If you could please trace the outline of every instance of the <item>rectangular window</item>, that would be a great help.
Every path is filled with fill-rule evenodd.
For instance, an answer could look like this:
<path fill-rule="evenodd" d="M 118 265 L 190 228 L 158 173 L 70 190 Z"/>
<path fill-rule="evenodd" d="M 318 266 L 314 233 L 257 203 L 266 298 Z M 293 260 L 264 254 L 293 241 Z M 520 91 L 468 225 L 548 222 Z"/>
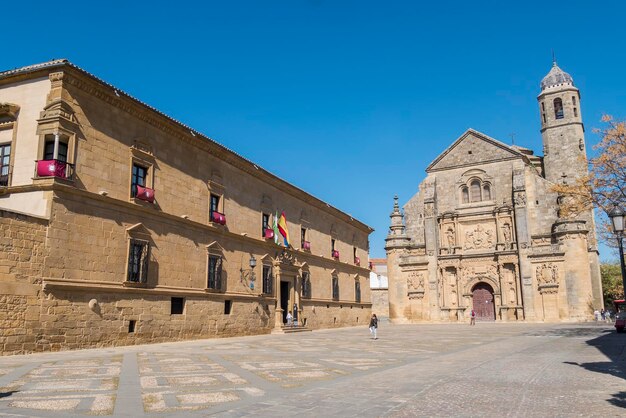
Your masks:
<path fill-rule="evenodd" d="M 218 212 L 219 214 L 219 204 L 220 196 L 211 193 L 210 198 L 210 219 L 213 220 L 214 218 L 213 214 L 214 212 Z"/>
<path fill-rule="evenodd" d="M 331 239 L 331 249 L 334 253 L 335 249 L 335 243 L 336 243 L 335 239 Z"/>
<path fill-rule="evenodd" d="M 171 300 L 171 315 L 179 315 L 183 314 L 184 311 L 185 299 L 181 297 L 172 297 Z"/>
<path fill-rule="evenodd" d="M 146 183 L 148 168 L 135 164 L 134 163 L 132 167 L 131 188 L 131 197 L 135 197 L 137 194 L 137 186 L 146 187 Z"/>
<path fill-rule="evenodd" d="M 265 239 L 266 230 L 270 229 L 269 220 L 271 215 L 264 213 L 262 215 L 262 237 L 264 237 Z"/>
<path fill-rule="evenodd" d="M 306 232 L 307 232 L 306 228 L 301 228 L 301 248 L 305 248 L 306 236 Z"/>
<path fill-rule="evenodd" d="M 224 315 L 230 315 L 231 313 L 232 305 L 232 301 L 230 300 L 225 300 L 224 305 Z"/>
<path fill-rule="evenodd" d="M 207 286 L 209 289 L 220 290 L 221 288 L 222 257 L 210 255 L 208 262 L 208 279 Z"/>
<path fill-rule="evenodd" d="M 263 294 L 269 295 L 273 294 L 273 274 L 272 267 L 270 266 L 264 265 L 263 268 Z"/>
<path fill-rule="evenodd" d="M 54 155 L 55 141 L 52 139 L 46 139 L 44 146 L 44 160 L 54 160 Z M 56 160 L 64 162 L 67 162 L 68 148 L 68 144 L 65 142 L 58 142 L 58 151 Z"/>
<path fill-rule="evenodd" d="M 334 300 L 338 300 L 339 298 L 339 288 L 338 277 L 334 276 L 332 278 L 332 299 Z"/>
<path fill-rule="evenodd" d="M 11 144 L 2 144 L 0 147 L 0 186 L 8 186 L 9 171 L 10 165 L 10 158 Z"/>
<path fill-rule="evenodd" d="M 361 292 L 360 283 L 359 281 L 355 281 L 355 301 L 358 303 L 362 302 L 361 301 Z"/>
<path fill-rule="evenodd" d="M 136 320 L 130 320 L 129 323 L 129 328 L 128 332 L 130 333 L 134 333 L 135 331 L 136 324 Z"/>
<path fill-rule="evenodd" d="M 131 238 L 130 243 L 128 263 L 127 282 L 146 283 L 147 279 L 149 259 L 150 250 L 148 242 L 132 239 Z"/>

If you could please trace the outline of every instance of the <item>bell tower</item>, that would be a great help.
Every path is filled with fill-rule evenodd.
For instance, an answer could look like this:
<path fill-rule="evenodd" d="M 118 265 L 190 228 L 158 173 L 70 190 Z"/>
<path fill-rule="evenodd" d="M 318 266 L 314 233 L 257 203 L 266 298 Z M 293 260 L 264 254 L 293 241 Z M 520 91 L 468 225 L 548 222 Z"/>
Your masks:
<path fill-rule="evenodd" d="M 541 92 L 538 97 L 544 152 L 544 162 L 545 178 L 554 183 L 571 182 L 576 178 L 587 174 L 586 151 L 579 90 L 574 85 L 572 77 L 563 71 L 554 60 L 551 69 L 541 82 Z"/>

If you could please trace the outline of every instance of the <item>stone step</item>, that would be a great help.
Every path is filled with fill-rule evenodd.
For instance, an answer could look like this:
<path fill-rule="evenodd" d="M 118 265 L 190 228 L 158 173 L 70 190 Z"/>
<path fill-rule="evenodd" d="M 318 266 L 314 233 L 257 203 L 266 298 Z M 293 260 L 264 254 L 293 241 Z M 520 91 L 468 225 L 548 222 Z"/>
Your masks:
<path fill-rule="evenodd" d="M 271 333 L 274 334 L 286 334 L 291 333 L 306 332 L 310 332 L 313 330 L 306 327 L 298 326 L 299 327 L 294 327 L 282 326 L 281 328 L 277 328 L 273 329 Z"/>

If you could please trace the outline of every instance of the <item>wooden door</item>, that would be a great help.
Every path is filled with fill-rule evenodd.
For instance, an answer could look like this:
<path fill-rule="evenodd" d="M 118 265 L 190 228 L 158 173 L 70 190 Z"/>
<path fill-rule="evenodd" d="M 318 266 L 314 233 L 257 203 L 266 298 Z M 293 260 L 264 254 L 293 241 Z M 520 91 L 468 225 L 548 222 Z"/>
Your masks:
<path fill-rule="evenodd" d="M 479 283 L 474 288 L 472 293 L 473 295 L 473 308 L 476 314 L 476 320 L 487 320 L 491 321 L 495 320 L 495 310 L 493 292 L 492 287 L 485 283 Z"/>

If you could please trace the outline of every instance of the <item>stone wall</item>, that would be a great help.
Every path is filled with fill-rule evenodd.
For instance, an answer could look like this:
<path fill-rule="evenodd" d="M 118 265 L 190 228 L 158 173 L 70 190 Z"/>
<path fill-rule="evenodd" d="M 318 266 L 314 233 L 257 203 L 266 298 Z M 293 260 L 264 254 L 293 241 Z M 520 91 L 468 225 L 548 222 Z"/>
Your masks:
<path fill-rule="evenodd" d="M 372 313 L 376 313 L 379 318 L 385 318 L 389 317 L 389 302 L 388 289 L 377 288 L 379 289 L 372 289 L 371 291 L 372 305 L 371 309 Z"/>
<path fill-rule="evenodd" d="M 6 211 L 0 210 L 0 346 L 1 354 L 13 354 L 36 350 L 36 343 L 40 335 L 39 318 L 42 273 L 46 252 L 45 242 L 48 222 L 44 220 Z"/>

